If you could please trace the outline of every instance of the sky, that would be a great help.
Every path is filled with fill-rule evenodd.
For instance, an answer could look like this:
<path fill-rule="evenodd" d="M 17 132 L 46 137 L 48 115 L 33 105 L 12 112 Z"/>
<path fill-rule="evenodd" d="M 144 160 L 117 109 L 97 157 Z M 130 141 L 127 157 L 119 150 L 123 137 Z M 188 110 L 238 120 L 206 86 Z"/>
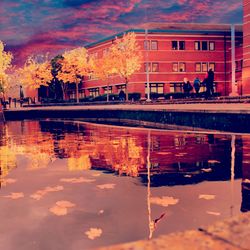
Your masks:
<path fill-rule="evenodd" d="M 6 45 L 6 49 L 12 52 L 14 56 L 14 63 L 21 66 L 29 55 L 46 54 L 48 51 L 52 57 L 67 50 L 88 44 L 134 27 L 139 27 L 146 22 L 152 22 L 201 23 L 242 23 L 242 0 L 136 0 L 0 0 L 0 38 Z"/>

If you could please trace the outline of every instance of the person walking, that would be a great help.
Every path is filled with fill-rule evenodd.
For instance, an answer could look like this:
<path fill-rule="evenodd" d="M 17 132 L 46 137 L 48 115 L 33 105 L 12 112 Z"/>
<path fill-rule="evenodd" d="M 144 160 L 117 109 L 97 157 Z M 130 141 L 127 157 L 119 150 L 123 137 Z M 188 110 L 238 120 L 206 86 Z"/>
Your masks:
<path fill-rule="evenodd" d="M 193 83 L 193 86 L 195 90 L 197 97 L 201 86 L 201 83 L 198 77 L 196 77 Z"/>
<path fill-rule="evenodd" d="M 24 93 L 21 85 L 20 88 L 20 105 L 22 108 L 23 105 L 23 103 L 24 99 L 23 101 L 24 97 Z"/>

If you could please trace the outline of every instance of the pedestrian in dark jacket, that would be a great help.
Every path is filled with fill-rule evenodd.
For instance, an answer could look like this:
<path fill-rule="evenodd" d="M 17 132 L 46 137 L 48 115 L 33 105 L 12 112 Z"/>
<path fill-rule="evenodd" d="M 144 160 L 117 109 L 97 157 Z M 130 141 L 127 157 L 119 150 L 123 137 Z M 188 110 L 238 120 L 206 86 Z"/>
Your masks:
<path fill-rule="evenodd" d="M 196 77 L 193 84 L 194 90 L 195 88 L 196 95 L 198 95 L 200 89 L 201 83 L 198 77 Z"/>

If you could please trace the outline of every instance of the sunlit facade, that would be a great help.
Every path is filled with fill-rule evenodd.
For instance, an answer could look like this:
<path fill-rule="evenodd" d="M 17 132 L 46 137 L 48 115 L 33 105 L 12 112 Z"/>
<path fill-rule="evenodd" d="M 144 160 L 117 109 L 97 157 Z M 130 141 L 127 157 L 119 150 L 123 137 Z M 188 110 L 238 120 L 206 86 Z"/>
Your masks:
<path fill-rule="evenodd" d="M 243 37 L 244 45 L 243 56 L 244 54 L 243 73 L 243 88 L 244 94 L 250 94 L 250 0 L 244 0 L 243 3 L 243 26 L 244 35 Z"/>
<path fill-rule="evenodd" d="M 118 77 L 114 77 L 104 82 L 96 78 L 92 75 L 85 77 L 85 81 L 80 90 L 80 97 L 89 96 L 95 97 L 106 93 L 109 85 L 109 93 L 117 94 L 123 89 L 127 88 L 128 93 L 140 93 L 143 98 L 147 92 L 146 77 L 146 63 L 149 62 L 149 74 L 150 92 L 162 95 L 169 93 L 183 92 L 182 83 L 185 77 L 191 82 L 197 77 L 203 82 L 206 72 L 211 68 L 215 73 L 215 91 L 223 95 L 228 95 L 231 91 L 231 38 L 230 25 L 184 24 L 174 24 L 170 25 L 150 25 L 147 37 L 144 29 L 133 30 L 136 34 L 137 40 L 143 55 L 143 60 L 140 71 L 135 73 L 129 80 L 128 87 L 124 82 L 124 80 Z M 238 84 L 238 92 L 242 95 L 242 67 L 243 63 L 242 40 L 242 25 L 236 26 L 236 80 Z M 97 57 L 102 57 L 106 53 L 116 37 L 118 37 L 123 34 L 118 34 L 111 37 L 87 46 L 90 55 Z M 74 91 L 71 91 L 70 96 L 74 97 Z M 205 90 L 204 86 L 201 91 Z"/>

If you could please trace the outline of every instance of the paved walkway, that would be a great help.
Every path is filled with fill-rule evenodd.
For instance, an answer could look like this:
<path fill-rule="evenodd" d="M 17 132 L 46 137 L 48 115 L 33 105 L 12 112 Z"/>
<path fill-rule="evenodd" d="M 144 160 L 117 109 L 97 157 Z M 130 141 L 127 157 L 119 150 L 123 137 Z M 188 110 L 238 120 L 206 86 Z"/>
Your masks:
<path fill-rule="evenodd" d="M 250 212 L 231 219 L 221 222 L 219 222 L 213 225 L 208 227 L 202 228 L 198 230 L 187 231 L 182 233 L 175 233 L 161 236 L 155 239 L 149 240 L 145 240 L 113 246 L 105 247 L 98 249 L 101 250 L 164 250 L 162 249 L 171 250 L 250 250 Z"/>
<path fill-rule="evenodd" d="M 250 103 L 217 103 L 213 104 L 201 103 L 195 104 L 127 104 L 105 105 L 87 105 L 73 106 L 75 105 L 69 106 L 56 106 L 38 107 L 12 108 L 8 111 L 23 110 L 35 110 L 33 109 L 40 110 L 108 110 L 130 110 L 145 111 L 149 110 L 162 111 L 173 111 L 196 112 L 204 112 L 227 113 L 245 113 L 250 114 Z"/>

